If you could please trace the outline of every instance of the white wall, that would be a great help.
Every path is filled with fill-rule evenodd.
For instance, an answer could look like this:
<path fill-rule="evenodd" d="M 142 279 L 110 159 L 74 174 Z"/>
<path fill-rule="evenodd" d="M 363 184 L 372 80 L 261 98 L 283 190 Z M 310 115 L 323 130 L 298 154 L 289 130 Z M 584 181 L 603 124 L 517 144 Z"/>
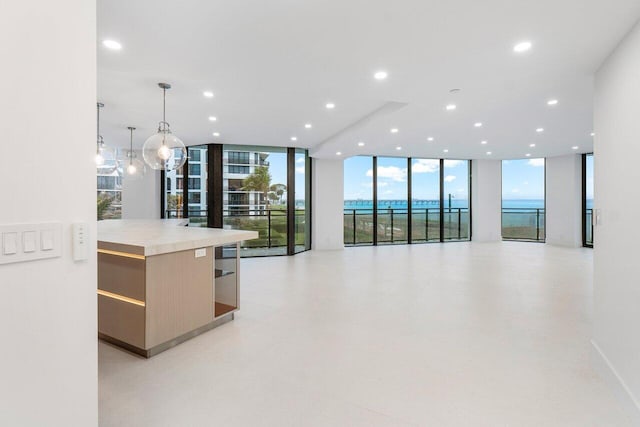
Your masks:
<path fill-rule="evenodd" d="M 596 134 L 594 146 L 595 209 L 601 209 L 601 224 L 595 227 L 594 250 L 594 359 L 604 375 L 609 378 L 635 416 L 636 422 L 640 426 L 640 336 L 638 329 L 640 322 L 640 279 L 638 270 L 640 233 L 639 219 L 640 205 L 639 189 L 640 183 L 640 170 L 638 163 L 640 156 L 640 24 L 636 27 L 606 61 L 596 75 L 595 108 L 595 130 Z"/>
<path fill-rule="evenodd" d="M 473 223 L 472 238 L 473 241 L 484 242 L 501 241 L 501 209 L 502 197 L 501 193 L 502 179 L 502 164 L 500 160 L 473 160 L 472 165 L 472 219 Z"/>
<path fill-rule="evenodd" d="M 342 160 L 329 160 L 312 158 L 312 250 L 341 250 L 344 246 L 343 214 L 344 192 L 344 165 Z"/>
<path fill-rule="evenodd" d="M 71 223 L 86 222 L 90 224 L 90 254 L 96 254 L 96 171 L 93 159 L 95 152 L 96 58 L 96 7 L 94 1 L 70 0 L 30 2 L 3 0 L 0 15 L 0 56 L 2 60 L 0 86 L 0 133 L 3 139 L 0 173 L 3 203 L 0 212 L 0 224 L 60 221 L 63 225 L 63 254 L 61 258 L 0 266 L 0 426 L 97 426 L 96 256 L 85 262 L 73 262 L 71 254 Z"/>
<path fill-rule="evenodd" d="M 582 247 L 582 217 L 581 213 L 582 207 L 582 185 L 581 156 L 577 154 L 547 158 L 545 163 L 546 183 L 546 216 L 545 239 L 547 244 L 569 247 Z"/>
<path fill-rule="evenodd" d="M 147 171 L 144 177 L 138 180 L 133 180 L 123 177 L 122 200 L 122 219 L 160 219 L 160 193 L 161 175 L 160 171 L 153 170 L 147 166 Z M 142 158 L 141 152 L 137 158 Z"/>

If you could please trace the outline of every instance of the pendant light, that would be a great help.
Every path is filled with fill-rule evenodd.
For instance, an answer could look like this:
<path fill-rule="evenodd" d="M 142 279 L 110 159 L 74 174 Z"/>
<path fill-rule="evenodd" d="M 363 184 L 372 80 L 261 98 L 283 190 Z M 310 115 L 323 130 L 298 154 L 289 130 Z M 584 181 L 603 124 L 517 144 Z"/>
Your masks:
<path fill-rule="evenodd" d="M 136 180 L 141 178 L 145 175 L 146 171 L 145 163 L 140 160 L 137 156 L 137 153 L 133 149 L 133 131 L 137 128 L 133 127 L 127 127 L 130 131 L 130 149 L 124 151 L 124 155 L 119 159 L 119 169 L 121 170 L 121 174 L 128 180 Z"/>
<path fill-rule="evenodd" d="M 143 156 L 144 160 L 152 169 L 168 171 L 178 169 L 185 164 L 187 156 L 187 150 L 184 143 L 181 140 L 171 133 L 170 126 L 166 119 L 166 91 L 171 88 L 171 85 L 166 83 L 158 83 L 158 85 L 163 91 L 163 119 L 159 124 L 157 133 L 148 138 L 143 145 Z"/>
<path fill-rule="evenodd" d="M 96 150 L 95 161 L 97 169 L 97 173 L 101 175 L 110 175 L 117 169 L 116 154 L 115 150 L 110 147 L 106 146 L 103 138 L 100 133 L 100 109 L 104 107 L 103 103 L 97 102 L 97 131 Z"/>

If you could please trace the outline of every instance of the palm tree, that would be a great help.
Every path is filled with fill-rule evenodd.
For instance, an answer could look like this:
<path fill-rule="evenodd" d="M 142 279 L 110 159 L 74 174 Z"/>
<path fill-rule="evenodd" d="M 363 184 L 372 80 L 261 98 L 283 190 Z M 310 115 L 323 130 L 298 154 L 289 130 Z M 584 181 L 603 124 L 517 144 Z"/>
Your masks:
<path fill-rule="evenodd" d="M 265 202 L 268 209 L 269 202 L 268 193 L 270 188 L 271 176 L 267 167 L 263 166 L 258 166 L 251 175 L 244 179 L 243 184 L 242 191 L 256 191 L 262 193 L 264 197 Z"/>
<path fill-rule="evenodd" d="M 280 205 L 283 201 L 282 198 L 287 189 L 286 185 L 282 184 L 274 184 L 269 187 L 270 193 L 274 194 Z"/>
<path fill-rule="evenodd" d="M 97 220 L 103 220 L 105 215 L 113 201 L 114 200 L 110 197 L 106 195 L 100 194 L 97 198 Z"/>

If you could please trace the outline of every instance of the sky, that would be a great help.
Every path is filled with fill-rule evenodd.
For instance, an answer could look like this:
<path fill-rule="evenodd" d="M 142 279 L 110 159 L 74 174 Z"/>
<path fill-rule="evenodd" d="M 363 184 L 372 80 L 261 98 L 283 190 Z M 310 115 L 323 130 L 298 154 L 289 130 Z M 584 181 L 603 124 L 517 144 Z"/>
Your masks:
<path fill-rule="evenodd" d="M 503 160 L 503 198 L 508 199 L 544 199 L 544 159 Z M 407 158 L 378 157 L 378 199 L 407 199 Z M 345 159 L 345 177 L 344 196 L 345 200 L 372 200 L 372 157 L 358 156 Z M 412 195 L 414 200 L 422 199 L 435 200 L 439 199 L 439 159 L 412 159 Z M 450 194 L 457 199 L 468 200 L 468 162 L 464 160 L 445 160 L 444 180 L 445 199 Z"/>
<path fill-rule="evenodd" d="M 287 184 L 287 156 L 286 152 L 269 152 L 269 156 L 265 159 L 269 162 L 269 172 L 272 178 L 271 181 L 272 184 Z M 302 153 L 296 153 L 295 158 L 295 169 L 296 173 L 295 177 L 296 181 L 295 196 L 296 200 L 300 200 L 305 198 L 305 155 Z"/>
<path fill-rule="evenodd" d="M 407 199 L 407 177 L 408 171 L 406 158 L 378 157 L 378 198 L 382 200 Z M 354 200 L 359 199 L 368 200 L 372 199 L 373 176 L 372 157 L 356 156 L 345 160 L 345 175 L 344 196 L 345 200 Z M 437 200 L 439 196 L 439 159 L 412 159 L 412 196 L 414 200 Z M 445 160 L 445 198 L 451 193 L 452 197 L 464 200 L 468 199 L 468 160 Z"/>
<path fill-rule="evenodd" d="M 502 161 L 502 194 L 504 200 L 535 200 L 544 199 L 545 186 L 544 171 L 545 159 L 528 159 L 506 160 Z M 372 158 L 368 156 L 358 156 L 345 159 L 344 176 L 344 200 L 372 200 L 373 182 Z M 407 199 L 407 158 L 378 157 L 378 196 L 380 200 Z M 412 188 L 414 200 L 437 200 L 439 196 L 439 159 L 412 159 L 413 184 Z M 468 162 L 464 160 L 445 160 L 444 182 L 445 199 L 450 193 L 454 199 L 468 200 Z M 286 183 L 286 153 L 270 153 L 268 159 L 273 183 Z M 304 199 L 304 154 L 296 154 L 296 199 Z M 593 159 L 591 155 L 587 159 L 587 198 L 593 198 Z"/>
<path fill-rule="evenodd" d="M 544 199 L 545 189 L 545 162 L 544 158 L 507 160 L 502 161 L 502 196 L 504 200 L 514 200 L 518 199 L 533 200 L 540 200 Z"/>

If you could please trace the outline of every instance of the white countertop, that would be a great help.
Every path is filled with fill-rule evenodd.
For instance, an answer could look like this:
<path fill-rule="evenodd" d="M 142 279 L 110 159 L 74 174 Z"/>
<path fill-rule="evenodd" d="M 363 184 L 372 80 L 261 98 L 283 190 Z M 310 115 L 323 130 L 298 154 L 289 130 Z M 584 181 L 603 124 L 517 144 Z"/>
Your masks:
<path fill-rule="evenodd" d="M 98 242 L 102 242 L 126 245 L 142 248 L 144 256 L 150 256 L 204 247 L 217 246 L 258 238 L 258 231 L 228 230 L 210 228 L 188 227 L 184 226 L 189 220 L 175 219 L 167 220 L 106 220 L 98 222 Z"/>

